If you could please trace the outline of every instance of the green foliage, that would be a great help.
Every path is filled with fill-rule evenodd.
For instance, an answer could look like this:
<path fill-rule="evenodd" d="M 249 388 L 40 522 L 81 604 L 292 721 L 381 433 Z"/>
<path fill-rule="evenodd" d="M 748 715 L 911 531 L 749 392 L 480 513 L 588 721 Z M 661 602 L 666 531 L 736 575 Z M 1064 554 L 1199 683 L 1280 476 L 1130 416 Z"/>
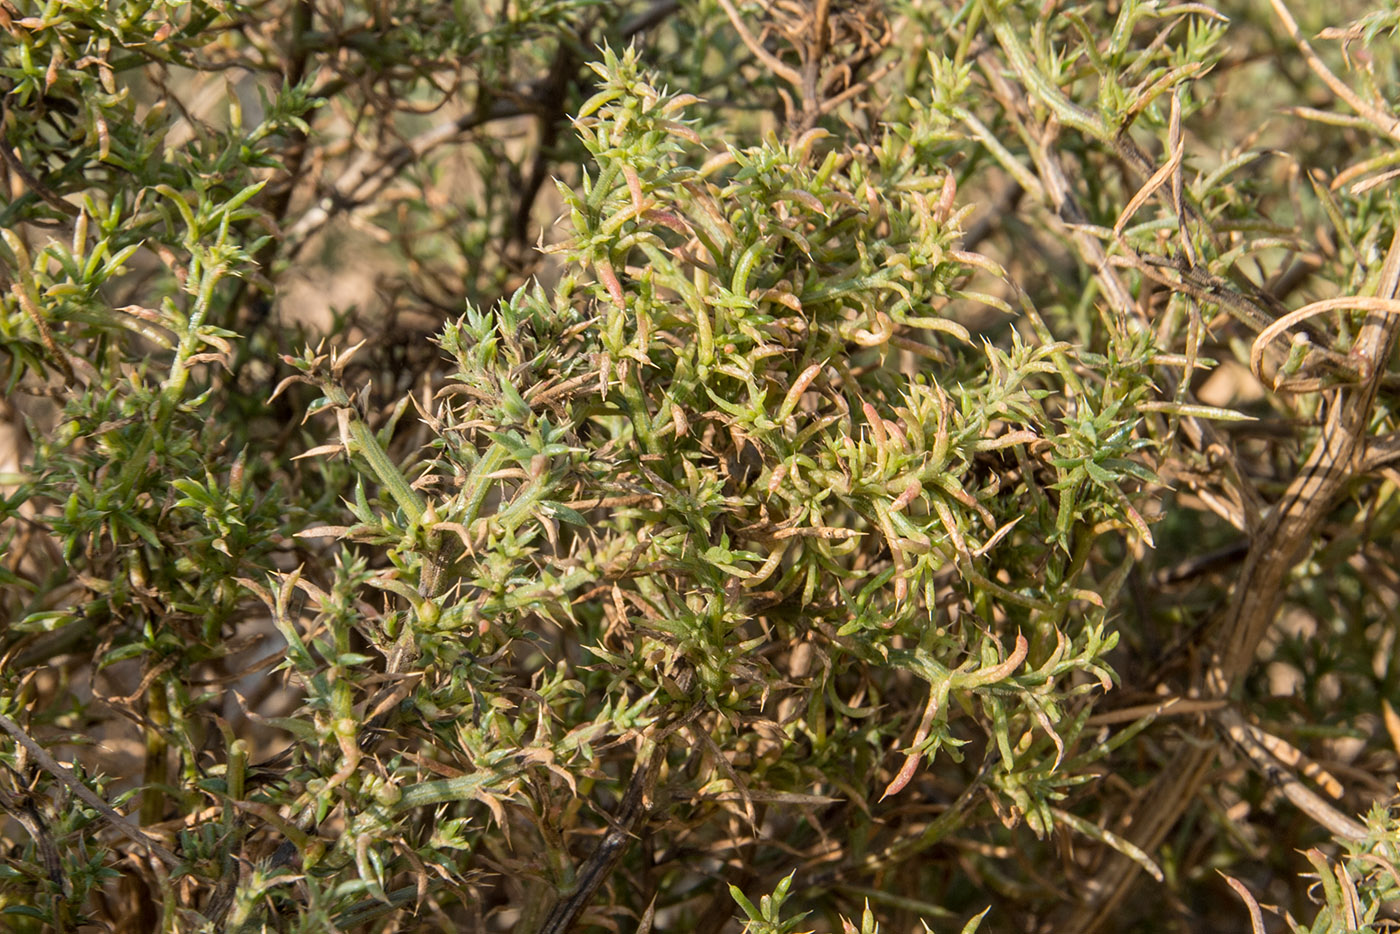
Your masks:
<path fill-rule="evenodd" d="M 788 896 L 793 876 L 789 875 L 779 882 L 771 895 L 763 895 L 757 908 L 744 895 L 737 886 L 730 885 L 730 893 L 743 911 L 747 919 L 745 923 L 746 934 L 787 934 L 795 930 L 805 915 L 794 916 L 785 920 L 781 920 L 782 908 Z"/>
<path fill-rule="evenodd" d="M 1395 817 L 1377 798 L 1397 774 L 1394 423 L 1395 209 L 1390 8 L 1333 28 L 1194 4 L 689 3 L 109 4 L 0 1 L 4 193 L 0 198 L 0 416 L 14 437 L 0 481 L 0 719 L 5 848 L 0 911 L 17 932 L 142 925 L 168 931 L 720 929 L 775 932 L 913 930 L 1128 929 L 1141 918 L 1123 898 L 1141 868 L 1191 913 L 1259 914 L 1253 884 L 1294 930 L 1379 930 L 1397 894 Z M 1230 733 L 1224 711 L 1248 715 L 1251 740 Z M 1345 786 L 1288 745 L 1334 763 Z M 1323 110 L 1322 87 L 1350 109 Z"/>

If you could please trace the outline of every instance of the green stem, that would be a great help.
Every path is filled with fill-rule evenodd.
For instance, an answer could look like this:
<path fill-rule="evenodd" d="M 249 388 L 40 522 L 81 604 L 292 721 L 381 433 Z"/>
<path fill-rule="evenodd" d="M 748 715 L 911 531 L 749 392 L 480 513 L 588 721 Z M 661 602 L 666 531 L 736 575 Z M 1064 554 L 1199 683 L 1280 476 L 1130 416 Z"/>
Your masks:
<path fill-rule="evenodd" d="M 404 788 L 401 798 L 393 806 L 396 814 L 417 808 L 474 800 L 485 789 L 505 779 L 504 775 L 494 772 L 483 771 L 455 778 L 424 782 Z"/>
<path fill-rule="evenodd" d="M 146 752 L 143 778 L 144 786 L 140 810 L 140 826 L 149 826 L 160 822 L 164 818 L 165 798 L 161 787 L 169 783 L 166 764 L 168 746 L 165 739 L 165 731 L 169 728 L 170 719 L 164 678 L 157 678 L 147 691 L 147 717 L 150 723 L 145 729 Z"/>
<path fill-rule="evenodd" d="M 491 486 L 490 475 L 501 469 L 508 458 L 508 451 L 501 444 L 492 444 L 481 456 L 472 470 L 464 486 L 465 508 L 461 521 L 463 525 L 469 528 L 479 516 Z"/>
<path fill-rule="evenodd" d="M 1012 175 L 1021 187 L 1039 197 L 1044 198 L 1045 193 L 1039 179 L 1026 168 L 999 140 L 994 133 L 973 114 L 961 107 L 955 107 L 952 115 L 962 121 L 995 159 L 1008 173 Z"/>
<path fill-rule="evenodd" d="M 1037 96 L 1045 106 L 1053 112 L 1062 124 L 1076 128 L 1087 135 L 1106 144 L 1112 144 L 1114 133 L 1104 126 L 1101 120 L 1091 112 L 1075 104 L 1058 89 L 1037 67 L 1031 53 L 1015 30 L 1002 15 L 995 2 L 985 2 L 982 8 L 997 40 L 1023 84 Z"/>
<path fill-rule="evenodd" d="M 367 424 L 357 417 L 350 409 L 349 428 L 354 447 L 354 453 L 360 454 L 383 485 L 413 524 L 421 523 L 425 507 L 424 502 L 384 450 Z M 345 401 L 344 408 L 350 408 L 348 397 L 342 392 L 337 392 Z M 341 404 L 333 396 L 331 401 Z"/>

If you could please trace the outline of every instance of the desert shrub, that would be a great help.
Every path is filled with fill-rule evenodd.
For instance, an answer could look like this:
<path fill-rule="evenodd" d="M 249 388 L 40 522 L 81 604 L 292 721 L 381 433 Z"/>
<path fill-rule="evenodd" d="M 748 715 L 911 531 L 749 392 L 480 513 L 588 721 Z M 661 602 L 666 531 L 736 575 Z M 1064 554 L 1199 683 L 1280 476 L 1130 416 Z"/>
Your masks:
<path fill-rule="evenodd" d="M 1395 336 L 1397 332 L 1395 9 L 1313 10 L 1301 26 L 1285 6 L 880 2 L 108 3 L 0 1 L 3 165 L 0 344 L 9 442 L 0 482 L 4 854 L 0 910 L 13 930 L 688 930 L 1026 930 L 1186 929 L 1379 930 L 1396 923 L 1396 611 Z"/>

